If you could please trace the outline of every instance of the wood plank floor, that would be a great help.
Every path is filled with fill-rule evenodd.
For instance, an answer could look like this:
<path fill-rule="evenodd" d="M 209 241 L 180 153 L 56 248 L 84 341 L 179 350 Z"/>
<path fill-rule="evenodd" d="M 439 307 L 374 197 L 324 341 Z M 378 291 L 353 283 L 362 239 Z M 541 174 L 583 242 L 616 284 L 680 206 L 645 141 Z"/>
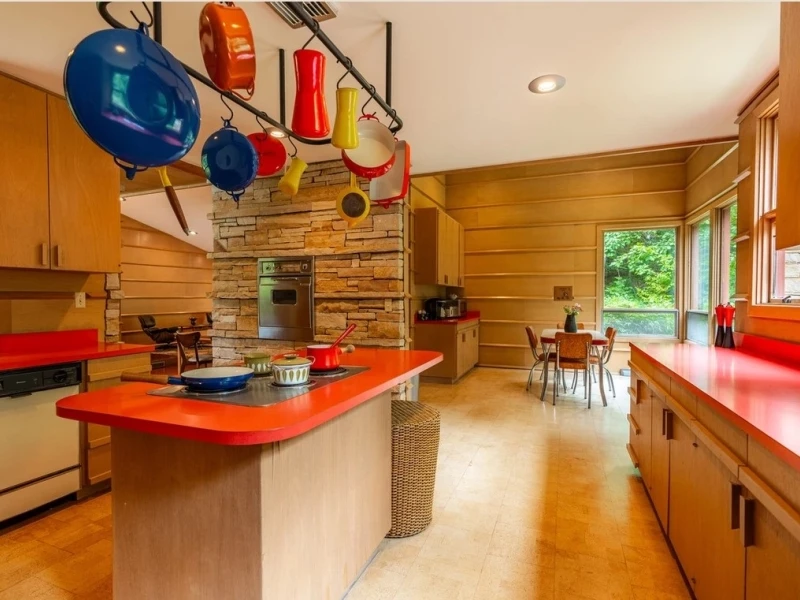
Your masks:
<path fill-rule="evenodd" d="M 443 415 L 433 523 L 424 533 L 403 540 L 384 540 L 377 555 L 348 595 L 346 600 L 682 600 L 690 598 L 624 447 L 628 436 L 626 379 L 617 379 L 618 398 L 604 408 L 597 397 L 588 411 L 579 386 L 577 396 L 561 396 L 556 406 L 538 401 L 538 383 L 530 394 L 524 391 L 527 372 L 495 369 L 476 369 L 456 385 L 423 384 L 419 399 L 438 408 Z M 108 494 L 64 508 L 28 525 L 0 534 L 0 600 L 111 600 L 111 498 Z"/>

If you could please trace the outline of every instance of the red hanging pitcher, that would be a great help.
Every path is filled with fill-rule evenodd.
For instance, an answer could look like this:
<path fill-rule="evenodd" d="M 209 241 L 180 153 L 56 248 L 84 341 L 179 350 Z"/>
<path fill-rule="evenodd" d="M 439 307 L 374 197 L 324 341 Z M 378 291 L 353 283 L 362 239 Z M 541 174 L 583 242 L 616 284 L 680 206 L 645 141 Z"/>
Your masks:
<path fill-rule="evenodd" d="M 296 93 L 292 124 L 292 129 L 295 134 L 310 138 L 321 138 L 330 134 L 330 125 L 324 93 L 324 81 L 326 61 L 325 55 L 318 51 L 310 49 L 302 49 L 294 52 L 294 57 L 296 81 Z"/>

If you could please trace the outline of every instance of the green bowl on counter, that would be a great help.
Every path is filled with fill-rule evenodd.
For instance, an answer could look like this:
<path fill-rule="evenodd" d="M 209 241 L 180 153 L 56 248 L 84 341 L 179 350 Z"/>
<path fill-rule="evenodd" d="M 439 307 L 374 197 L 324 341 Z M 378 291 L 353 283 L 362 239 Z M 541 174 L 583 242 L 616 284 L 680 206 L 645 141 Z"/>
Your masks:
<path fill-rule="evenodd" d="M 271 355 L 264 353 L 252 353 L 244 356 L 244 361 L 246 366 L 253 369 L 255 376 L 263 376 L 271 374 Z"/>

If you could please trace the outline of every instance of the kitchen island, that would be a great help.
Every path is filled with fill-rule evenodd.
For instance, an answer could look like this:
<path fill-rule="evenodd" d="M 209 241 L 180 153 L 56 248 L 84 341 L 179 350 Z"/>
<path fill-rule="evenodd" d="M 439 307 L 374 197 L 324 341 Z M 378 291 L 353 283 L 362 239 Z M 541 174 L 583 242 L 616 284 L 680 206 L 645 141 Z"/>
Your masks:
<path fill-rule="evenodd" d="M 113 445 L 114 600 L 150 598 L 235 600 L 340 599 L 370 559 L 391 525 L 391 388 L 441 361 L 441 355 L 435 352 L 359 349 L 341 362 L 370 369 L 272 406 L 257 407 L 148 395 L 157 385 L 137 383 L 65 398 L 58 403 L 57 412 L 61 417 L 110 426 Z"/>

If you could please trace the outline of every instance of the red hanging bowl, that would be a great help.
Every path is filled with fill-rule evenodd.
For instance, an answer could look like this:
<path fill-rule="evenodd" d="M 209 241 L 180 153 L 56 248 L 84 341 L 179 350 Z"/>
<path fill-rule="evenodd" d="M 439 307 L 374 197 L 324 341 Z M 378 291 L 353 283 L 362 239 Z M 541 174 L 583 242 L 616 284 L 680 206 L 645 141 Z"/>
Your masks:
<path fill-rule="evenodd" d="M 259 157 L 259 164 L 257 172 L 258 176 L 266 177 L 278 173 L 284 166 L 286 162 L 287 152 L 281 141 L 263 132 L 256 132 L 248 135 L 247 137 L 253 145 Z"/>

